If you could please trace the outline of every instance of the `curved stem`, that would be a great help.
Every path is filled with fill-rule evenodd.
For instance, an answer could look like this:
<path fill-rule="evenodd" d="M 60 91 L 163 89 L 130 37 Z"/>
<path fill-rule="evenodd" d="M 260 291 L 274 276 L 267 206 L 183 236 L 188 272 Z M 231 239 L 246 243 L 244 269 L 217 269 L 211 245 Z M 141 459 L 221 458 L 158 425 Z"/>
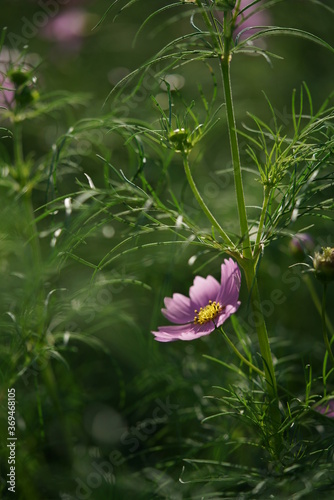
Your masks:
<path fill-rule="evenodd" d="M 309 276 L 305 274 L 303 277 L 304 281 L 306 284 L 309 290 L 312 299 L 317 310 L 320 315 L 322 315 L 322 306 L 312 281 Z M 326 326 L 332 337 L 334 337 L 334 327 L 327 314 L 326 315 Z"/>
<path fill-rule="evenodd" d="M 257 332 L 260 350 L 264 366 L 264 371 L 267 384 L 267 389 L 272 399 L 277 399 L 277 386 L 275 372 L 272 357 L 269 341 L 266 325 L 261 305 L 261 300 L 255 270 L 252 263 L 245 270 L 247 285 L 250 295 L 250 300 L 253 313 L 253 318 Z"/>
<path fill-rule="evenodd" d="M 334 367 L 334 358 L 328 337 L 327 331 L 326 312 L 326 297 L 327 285 L 325 284 L 323 289 L 322 306 L 322 326 L 323 336 L 326 348 L 326 349 L 331 360 Z"/>
<path fill-rule="evenodd" d="M 244 363 L 248 366 L 253 370 L 263 377 L 265 376 L 264 372 L 262 371 L 258 368 L 252 363 L 244 357 L 229 338 L 221 326 L 220 329 L 226 341 L 241 360 Z"/>
<path fill-rule="evenodd" d="M 232 241 L 220 225 L 211 212 L 205 203 L 199 192 L 195 183 L 192 176 L 189 165 L 187 154 L 183 154 L 183 161 L 185 172 L 188 182 L 197 201 L 205 214 L 210 221 L 213 226 L 218 230 L 221 236 L 226 243 L 233 247 L 236 247 Z"/>

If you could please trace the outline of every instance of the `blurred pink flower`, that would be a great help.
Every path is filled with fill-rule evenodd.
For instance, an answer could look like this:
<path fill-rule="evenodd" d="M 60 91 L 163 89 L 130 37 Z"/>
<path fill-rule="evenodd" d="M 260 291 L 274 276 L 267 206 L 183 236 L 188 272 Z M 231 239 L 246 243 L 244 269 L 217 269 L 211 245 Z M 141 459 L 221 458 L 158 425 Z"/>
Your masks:
<path fill-rule="evenodd" d="M 7 78 L 5 74 L 4 75 L 0 69 L 0 87 L 4 87 L 0 89 L 0 107 L 11 108 L 14 106 L 15 94 L 15 85 Z M 0 65 L 1 67 L 1 62 Z"/>
<path fill-rule="evenodd" d="M 164 301 L 166 309 L 162 309 L 163 315 L 170 321 L 177 324 L 175 326 L 163 326 L 158 328 L 158 332 L 152 332 L 155 336 L 155 340 L 162 342 L 168 342 L 178 340 L 193 340 L 209 334 L 218 327 L 222 325 L 232 314 L 236 312 L 240 305 L 238 299 L 241 281 L 241 274 L 238 266 L 231 258 L 225 260 L 221 267 L 221 281 L 220 283 L 210 275 L 205 278 L 198 276 L 195 277 L 193 284 L 189 291 L 189 298 L 176 292 L 171 299 L 166 297 Z"/>
<path fill-rule="evenodd" d="M 13 108 L 15 104 L 15 86 L 8 76 L 8 72 L 13 65 L 12 61 L 18 60 L 19 54 L 17 51 L 10 49 L 3 45 L 0 55 L 0 87 L 5 87 L 0 90 L 0 106 L 7 108 Z"/>
<path fill-rule="evenodd" d="M 243 12 L 239 14 L 234 34 L 237 35 L 241 31 L 245 29 L 250 28 L 254 26 L 267 26 L 271 24 L 271 19 L 267 9 L 261 11 L 255 12 L 261 4 L 261 2 L 252 6 L 247 8 L 254 0 L 241 0 L 240 9 Z M 249 30 L 245 33 L 241 35 L 241 38 L 244 38 L 248 36 L 258 30 Z"/>
<path fill-rule="evenodd" d="M 311 236 L 307 233 L 296 233 L 290 241 L 289 245 L 290 251 L 295 257 L 300 258 L 304 257 L 314 250 L 315 244 Z"/>
<path fill-rule="evenodd" d="M 318 412 L 324 415 L 329 418 L 334 418 L 334 400 L 329 400 L 328 403 L 321 405 L 315 407 L 314 409 Z"/>
<path fill-rule="evenodd" d="M 68 49 L 72 50 L 76 50 L 80 48 L 82 43 L 82 39 L 86 32 L 89 16 L 84 9 L 78 8 L 69 8 L 59 13 L 57 16 L 50 20 L 42 31 L 42 36 L 45 38 L 63 45 Z"/>

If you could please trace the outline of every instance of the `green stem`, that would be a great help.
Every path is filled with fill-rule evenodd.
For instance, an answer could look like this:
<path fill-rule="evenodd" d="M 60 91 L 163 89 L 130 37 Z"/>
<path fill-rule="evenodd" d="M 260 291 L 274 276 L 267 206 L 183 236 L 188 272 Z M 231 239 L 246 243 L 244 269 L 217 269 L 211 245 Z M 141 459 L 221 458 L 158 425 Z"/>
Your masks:
<path fill-rule="evenodd" d="M 233 102 L 230 77 L 230 60 L 231 56 L 230 51 L 231 36 L 228 12 L 224 16 L 224 53 L 221 59 L 221 68 L 224 87 L 227 120 L 229 135 L 231 153 L 234 173 L 234 177 L 240 226 L 243 243 L 243 256 L 251 260 L 252 256 L 249 234 L 247 217 L 242 179 L 240 158 Z"/>
<path fill-rule="evenodd" d="M 29 267 L 32 271 L 34 284 L 39 284 L 38 276 L 40 272 L 41 255 L 37 229 L 31 197 L 31 186 L 28 186 L 29 178 L 28 170 L 24 159 L 22 141 L 22 126 L 21 122 L 14 121 L 14 132 L 13 137 L 14 155 L 14 159 L 17 176 L 20 185 L 21 193 L 21 202 L 23 211 L 22 218 L 22 224 L 27 246 L 30 245 L 31 255 L 27 252 L 29 263 Z"/>
<path fill-rule="evenodd" d="M 14 152 L 14 156 L 15 164 L 20 183 L 22 185 L 24 177 L 24 161 L 23 157 L 22 136 L 22 123 L 14 121 L 14 126 L 13 140 Z"/>
<path fill-rule="evenodd" d="M 327 370 L 328 352 L 326 351 L 323 362 L 323 366 L 322 373 L 323 383 L 324 397 L 326 397 L 327 393 L 327 377 L 328 379 Z"/>
<path fill-rule="evenodd" d="M 281 417 L 278 402 L 277 384 L 266 325 L 261 305 L 261 300 L 256 277 L 255 261 L 249 263 L 248 270 L 246 265 L 244 268 L 247 284 L 250 294 L 250 300 L 253 313 L 253 320 L 255 324 L 257 332 L 260 350 L 263 361 L 265 377 L 269 399 L 267 410 L 267 430 L 269 438 L 268 443 L 268 449 L 276 461 L 279 457 L 282 449 L 282 437 L 279 431 L 281 423 Z"/>
<path fill-rule="evenodd" d="M 254 365 L 248 360 L 244 357 L 229 338 L 221 326 L 220 329 L 226 341 L 241 360 L 244 363 L 248 366 L 253 370 L 263 377 L 265 375 L 263 371 L 262 371 Z"/>
<path fill-rule="evenodd" d="M 215 218 L 205 203 L 198 190 L 191 173 L 188 160 L 188 157 L 185 153 L 183 156 L 183 162 L 186 176 L 190 187 L 194 195 L 202 210 L 207 217 L 211 223 L 219 232 L 224 241 L 232 247 L 234 248 L 235 246 L 234 244 Z"/>
<path fill-rule="evenodd" d="M 326 312 L 326 297 L 327 285 L 325 284 L 323 289 L 322 306 L 322 328 L 324 341 L 325 343 L 326 349 L 331 360 L 334 367 L 334 358 L 328 337 L 327 331 Z"/>
<path fill-rule="evenodd" d="M 41 252 L 37 227 L 32 202 L 32 187 L 28 186 L 29 178 L 29 171 L 24 159 L 22 144 L 22 127 L 20 122 L 14 122 L 14 157 L 17 176 L 20 183 L 21 193 L 23 230 L 27 245 L 28 264 L 31 272 L 31 282 L 29 282 L 30 290 L 36 290 L 36 295 L 35 316 L 38 329 L 39 337 L 41 341 L 40 345 L 43 345 L 43 340 L 45 329 L 45 318 L 44 309 L 45 299 L 43 274 L 41 271 Z M 64 454 L 70 463 L 71 450 L 70 439 L 63 411 L 59 400 L 57 384 L 50 361 L 48 360 L 46 366 L 41 366 L 41 375 L 43 379 L 49 395 L 51 399 L 60 424 L 60 433 L 65 444 Z M 41 425 L 44 424 L 40 402 L 41 401 L 37 401 L 38 411 Z M 44 429 L 41 429 L 41 434 L 44 434 Z M 38 390 L 37 397 L 39 398 Z"/>
<path fill-rule="evenodd" d="M 221 61 L 221 68 L 223 80 L 226 108 L 227 121 L 229 133 L 230 145 L 233 167 L 238 210 L 240 226 L 243 242 L 243 255 L 245 258 L 242 264 L 245 273 L 259 341 L 260 351 L 263 359 L 265 376 L 267 384 L 267 390 L 273 400 L 277 400 L 277 386 L 270 346 L 265 322 L 261 306 L 261 302 L 255 269 L 255 261 L 251 249 L 244 193 L 243 186 L 239 149 L 231 87 L 230 74 L 230 58 L 231 60 L 230 48 L 232 36 L 231 29 L 231 13 L 224 13 L 224 31 L 223 35 L 224 51 Z M 257 247 L 259 245 L 269 199 L 269 191 L 265 192 L 264 203 L 261 216 L 259 231 L 257 237 Z"/>
<path fill-rule="evenodd" d="M 277 385 L 266 325 L 262 309 L 256 274 L 256 265 L 257 255 L 252 253 L 247 216 L 243 184 L 237 131 L 231 85 L 230 69 L 232 32 L 233 28 L 232 23 L 236 20 L 231 18 L 231 12 L 225 12 L 224 17 L 223 42 L 223 55 L 220 62 L 221 67 L 225 98 L 227 122 L 230 144 L 238 211 L 244 258 L 241 264 L 245 273 L 253 315 L 258 337 L 260 350 L 263 361 L 265 379 L 270 400 L 268 406 L 268 429 L 270 436 L 269 443 L 271 452 L 277 459 L 282 446 L 281 437 L 278 431 L 281 421 L 278 405 Z M 259 230 L 257 236 L 255 249 L 259 248 L 270 193 L 265 193 L 264 204 L 262 210 Z"/>
<path fill-rule="evenodd" d="M 311 280 L 308 275 L 304 276 L 304 280 L 308 287 L 315 306 L 319 313 L 322 318 L 322 330 L 323 328 L 323 319 L 322 304 L 321 304 L 313 284 L 312 280 Z M 329 353 L 327 348 L 326 351 L 323 362 L 322 374 L 323 378 L 323 382 L 324 398 L 327 394 L 327 380 L 330 375 L 333 371 L 333 367 L 327 374 L 327 365 Z M 330 348 L 334 338 L 334 329 L 332 324 L 325 310 L 325 315 L 326 323 L 325 325 L 330 332 L 332 337 L 331 341 L 329 343 Z M 328 337 L 327 333 L 325 337 Z"/>
<path fill-rule="evenodd" d="M 322 306 L 318 296 L 315 289 L 312 281 L 308 275 L 304 275 L 303 277 L 306 284 L 309 290 L 312 299 L 317 310 L 320 315 L 322 315 Z M 334 328 L 327 314 L 326 315 L 326 322 L 327 328 L 332 336 L 333 338 L 334 336 Z"/>
<path fill-rule="evenodd" d="M 265 376 L 267 384 L 267 390 L 272 399 L 277 399 L 277 386 L 274 367 L 272 357 L 268 335 L 261 305 L 261 300 L 255 270 L 253 265 L 249 265 L 245 270 L 247 285 L 250 295 L 250 300 L 252 309 L 254 316 L 254 322 L 256 327 L 261 355 L 263 360 Z"/>

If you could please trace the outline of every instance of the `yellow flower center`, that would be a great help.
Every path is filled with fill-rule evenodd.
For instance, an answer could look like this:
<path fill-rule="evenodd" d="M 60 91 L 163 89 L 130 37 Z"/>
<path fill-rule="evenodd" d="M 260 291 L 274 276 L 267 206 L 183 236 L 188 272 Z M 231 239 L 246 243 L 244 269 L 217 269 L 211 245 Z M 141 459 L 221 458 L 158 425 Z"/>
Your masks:
<path fill-rule="evenodd" d="M 194 322 L 195 324 L 199 324 L 201 325 L 214 320 L 223 309 L 219 302 L 214 301 L 214 303 L 210 300 L 208 305 L 203 308 L 201 307 L 199 311 L 197 310 L 193 311 L 197 314 L 194 317 Z"/>

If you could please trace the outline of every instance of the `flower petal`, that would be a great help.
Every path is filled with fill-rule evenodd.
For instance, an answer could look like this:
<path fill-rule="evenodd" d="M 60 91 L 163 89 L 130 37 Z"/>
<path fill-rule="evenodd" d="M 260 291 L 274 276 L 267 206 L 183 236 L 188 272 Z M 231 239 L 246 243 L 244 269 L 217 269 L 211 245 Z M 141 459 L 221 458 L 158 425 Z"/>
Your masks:
<path fill-rule="evenodd" d="M 190 287 L 189 293 L 192 304 L 193 309 L 199 309 L 208 305 L 209 300 L 215 301 L 219 294 L 220 286 L 217 280 L 210 275 L 205 278 L 197 276 L 195 277 L 194 282 L 192 287 Z"/>
<path fill-rule="evenodd" d="M 241 275 L 240 270 L 237 263 L 231 259 L 225 260 L 221 267 L 221 285 L 219 295 L 217 299 L 220 303 L 225 306 L 229 304 L 237 305 L 241 282 Z"/>
<path fill-rule="evenodd" d="M 155 336 L 155 340 L 162 342 L 169 342 L 178 340 L 182 340 L 187 341 L 194 340 L 201 337 L 209 334 L 215 329 L 215 325 L 212 322 L 201 325 L 197 325 L 191 324 L 172 326 L 163 326 L 158 328 L 159 332 L 152 332 Z"/>
<path fill-rule="evenodd" d="M 224 309 L 219 315 L 216 320 L 216 324 L 217 328 L 221 326 L 230 316 L 236 312 L 242 302 L 238 301 L 233 305 L 227 305 Z"/>
<path fill-rule="evenodd" d="M 193 321 L 194 317 L 194 311 L 191 306 L 191 302 L 189 298 L 179 293 L 175 293 L 172 298 L 166 297 L 164 301 L 166 309 L 162 309 L 163 315 L 170 321 L 174 323 L 182 324 Z"/>

